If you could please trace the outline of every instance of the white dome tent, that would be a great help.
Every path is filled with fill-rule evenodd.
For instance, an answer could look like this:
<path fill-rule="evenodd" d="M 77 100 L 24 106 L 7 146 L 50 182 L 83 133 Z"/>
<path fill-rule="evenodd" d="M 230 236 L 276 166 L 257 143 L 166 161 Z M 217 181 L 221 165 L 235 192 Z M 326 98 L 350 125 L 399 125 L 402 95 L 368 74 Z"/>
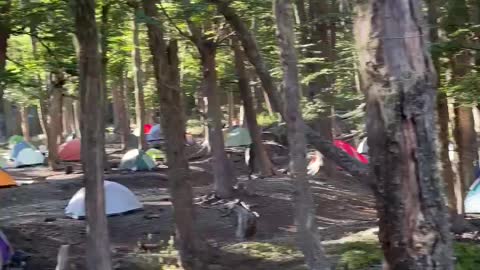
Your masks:
<path fill-rule="evenodd" d="M 106 212 L 107 216 L 120 214 L 140 209 L 143 207 L 142 205 L 133 193 L 126 187 L 118 183 L 113 182 L 109 181 L 104 181 L 105 193 L 106 208 Z M 70 217 L 76 219 L 80 219 L 85 217 L 85 188 L 81 188 L 80 190 L 76 192 L 69 202 L 65 210 L 65 214 Z"/>

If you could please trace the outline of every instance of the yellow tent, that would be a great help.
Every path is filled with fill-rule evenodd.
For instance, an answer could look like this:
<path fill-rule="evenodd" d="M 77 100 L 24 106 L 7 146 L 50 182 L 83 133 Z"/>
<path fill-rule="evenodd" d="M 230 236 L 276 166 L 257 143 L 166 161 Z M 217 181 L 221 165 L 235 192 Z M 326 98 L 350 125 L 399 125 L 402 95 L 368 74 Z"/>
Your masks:
<path fill-rule="evenodd" d="M 0 170 L 0 188 L 4 188 L 7 187 L 16 186 L 16 182 L 13 179 L 9 174 L 2 170 Z"/>

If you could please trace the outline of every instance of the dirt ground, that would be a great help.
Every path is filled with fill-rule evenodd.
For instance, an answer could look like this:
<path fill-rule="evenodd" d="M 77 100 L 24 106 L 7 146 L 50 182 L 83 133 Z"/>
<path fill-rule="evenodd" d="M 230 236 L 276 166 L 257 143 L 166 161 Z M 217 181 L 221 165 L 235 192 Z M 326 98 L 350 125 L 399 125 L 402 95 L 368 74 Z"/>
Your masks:
<path fill-rule="evenodd" d="M 52 172 L 44 167 L 7 170 L 17 179 L 38 181 L 32 184 L 0 190 L 0 225 L 14 246 L 30 254 L 31 258 L 26 269 L 37 270 L 55 269 L 57 252 L 61 245 L 67 244 L 71 246 L 71 260 L 76 265 L 75 269 L 84 269 L 83 263 L 85 236 L 85 221 L 70 219 L 64 215 L 64 209 L 72 195 L 82 187 L 82 176 L 79 172 L 67 175 L 63 172 Z M 109 217 L 111 243 L 115 269 L 144 269 L 128 261 L 132 256 L 143 252 L 139 247 L 139 243 L 167 241 L 171 238 L 173 230 L 171 204 L 169 200 L 168 181 L 165 167 L 152 172 L 125 173 L 114 170 L 106 175 L 105 179 L 123 184 L 135 193 L 144 206 L 144 210 L 125 215 Z M 373 198 L 366 188 L 354 179 L 340 173 L 337 177 L 330 179 L 316 177 L 311 180 L 316 206 L 317 220 L 321 235 L 326 240 L 335 240 L 355 232 L 374 227 L 376 222 Z M 259 242 L 272 242 L 290 245 L 294 244 L 295 228 L 293 218 L 292 198 L 294 187 L 292 182 L 286 175 L 272 178 L 252 180 L 247 184 L 252 194 L 244 198 L 260 216 L 255 237 L 248 241 Z M 235 218 L 226 216 L 217 209 L 196 207 L 196 226 L 202 238 L 213 246 L 220 248 L 240 242 L 235 237 Z M 244 256 L 238 256 L 220 260 L 215 269 L 295 269 L 302 264 L 301 260 L 281 265 Z M 201 196 L 211 191 L 212 177 L 208 160 L 191 162 L 193 184 L 195 196 Z"/>

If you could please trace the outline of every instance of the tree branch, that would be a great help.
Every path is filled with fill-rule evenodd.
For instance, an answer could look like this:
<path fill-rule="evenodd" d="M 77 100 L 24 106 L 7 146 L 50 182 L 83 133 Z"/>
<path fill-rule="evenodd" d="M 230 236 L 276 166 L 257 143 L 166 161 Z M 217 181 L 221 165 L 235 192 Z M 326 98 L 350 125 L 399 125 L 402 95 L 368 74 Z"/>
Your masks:
<path fill-rule="evenodd" d="M 169 15 L 165 8 L 164 7 L 162 3 L 162 1 L 159 2 L 160 8 L 160 9 L 167 19 L 172 26 L 177 30 L 179 34 L 188 39 L 194 42 L 193 38 L 178 27 L 178 26 Z"/>

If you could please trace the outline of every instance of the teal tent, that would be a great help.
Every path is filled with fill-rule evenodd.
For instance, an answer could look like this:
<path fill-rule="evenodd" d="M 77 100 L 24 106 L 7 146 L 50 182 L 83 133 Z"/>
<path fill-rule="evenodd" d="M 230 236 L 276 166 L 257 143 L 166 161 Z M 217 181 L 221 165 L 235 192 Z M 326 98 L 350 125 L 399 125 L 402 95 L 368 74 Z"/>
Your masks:
<path fill-rule="evenodd" d="M 155 160 L 165 158 L 165 154 L 164 152 L 160 150 L 155 148 L 151 148 L 146 151 L 146 154 L 153 160 Z"/>
<path fill-rule="evenodd" d="M 472 185 L 469 190 L 465 199 L 464 205 L 465 209 L 465 213 L 476 213 L 476 214 L 480 213 L 480 178 L 477 178 L 477 179 Z"/>
<path fill-rule="evenodd" d="M 252 142 L 248 129 L 242 127 L 238 127 L 227 131 L 225 135 L 225 146 L 228 147 L 232 147 L 249 146 Z"/>
<path fill-rule="evenodd" d="M 13 148 L 14 146 L 20 142 L 24 141 L 24 137 L 19 135 L 15 135 L 11 136 L 8 140 L 9 148 Z"/>
<path fill-rule="evenodd" d="M 122 158 L 119 168 L 123 170 L 142 171 L 152 170 L 155 166 L 155 163 L 150 156 L 149 156 L 143 151 L 137 149 L 133 149 L 133 150 L 128 151 Z"/>

